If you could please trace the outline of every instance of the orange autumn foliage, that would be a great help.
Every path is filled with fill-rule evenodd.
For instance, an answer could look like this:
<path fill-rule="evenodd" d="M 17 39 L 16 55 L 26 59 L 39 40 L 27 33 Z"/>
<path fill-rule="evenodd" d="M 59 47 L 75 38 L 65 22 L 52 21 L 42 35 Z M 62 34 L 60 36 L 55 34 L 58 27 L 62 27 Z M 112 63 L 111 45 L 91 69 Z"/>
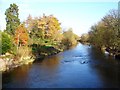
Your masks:
<path fill-rule="evenodd" d="M 57 36 L 61 29 L 60 25 L 62 24 L 60 24 L 58 19 L 52 15 L 46 16 L 44 13 L 43 17 L 41 17 L 38 21 L 38 27 L 41 31 L 42 29 L 42 32 L 45 37 L 46 38 L 50 38 L 48 39 L 52 38 L 50 39 L 56 39 Z"/>
<path fill-rule="evenodd" d="M 23 45 L 21 46 L 27 45 L 28 41 L 28 35 L 27 30 L 23 24 L 19 25 L 16 29 L 14 38 L 15 44 L 18 44 L 16 45 L 20 46 Z"/>

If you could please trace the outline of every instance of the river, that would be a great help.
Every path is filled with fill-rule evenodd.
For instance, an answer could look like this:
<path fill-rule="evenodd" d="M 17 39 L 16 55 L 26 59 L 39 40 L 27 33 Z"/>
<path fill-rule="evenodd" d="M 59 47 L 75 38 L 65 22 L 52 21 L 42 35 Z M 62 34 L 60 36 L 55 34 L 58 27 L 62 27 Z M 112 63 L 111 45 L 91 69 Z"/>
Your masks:
<path fill-rule="evenodd" d="M 77 46 L 73 48 L 60 53 L 59 54 L 48 57 L 43 60 L 39 60 L 34 62 L 33 64 L 25 65 L 22 66 L 8 72 L 2 74 L 2 87 L 5 88 L 120 88 L 120 63 L 118 60 L 113 59 L 113 58 L 108 56 L 96 49 L 90 46 L 81 44 L 78 44 Z"/>

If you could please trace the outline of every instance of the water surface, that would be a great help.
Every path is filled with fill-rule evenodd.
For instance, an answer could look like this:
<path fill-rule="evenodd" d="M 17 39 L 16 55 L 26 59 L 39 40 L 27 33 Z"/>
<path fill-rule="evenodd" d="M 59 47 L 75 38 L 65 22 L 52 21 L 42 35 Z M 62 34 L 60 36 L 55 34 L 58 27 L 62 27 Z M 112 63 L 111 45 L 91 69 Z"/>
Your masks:
<path fill-rule="evenodd" d="M 102 53 L 98 50 L 87 45 L 78 44 L 77 46 L 69 50 L 67 50 L 56 55 L 48 57 L 43 60 L 36 61 L 32 64 L 19 67 L 13 70 L 3 74 L 3 88 L 118 88 L 120 84 L 120 62 Z"/>

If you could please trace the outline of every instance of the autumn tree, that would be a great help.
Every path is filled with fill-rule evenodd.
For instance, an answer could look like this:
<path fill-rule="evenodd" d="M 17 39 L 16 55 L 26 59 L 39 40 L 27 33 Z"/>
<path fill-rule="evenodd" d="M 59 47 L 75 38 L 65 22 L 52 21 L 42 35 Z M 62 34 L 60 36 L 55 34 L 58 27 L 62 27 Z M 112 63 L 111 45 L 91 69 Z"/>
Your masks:
<path fill-rule="evenodd" d="M 44 13 L 42 17 L 38 17 L 32 18 L 32 17 L 30 14 L 25 22 L 27 29 L 27 30 L 29 33 L 29 35 L 33 42 L 34 43 L 38 44 L 52 42 L 60 42 L 60 41 L 62 38 L 62 36 L 60 24 L 57 18 L 52 15 L 46 16 Z"/>
<path fill-rule="evenodd" d="M 17 48 L 21 46 L 23 46 L 27 45 L 28 41 L 28 34 L 26 29 L 24 25 L 22 24 L 20 25 L 16 28 L 14 39 L 15 43 L 17 46 Z"/>
<path fill-rule="evenodd" d="M 19 15 L 18 10 L 19 12 L 18 6 L 14 3 L 9 5 L 11 6 L 7 9 L 6 10 L 5 14 L 6 16 L 6 32 L 10 34 L 10 35 L 14 35 L 15 31 L 15 30 L 18 26 L 20 23 Z"/>
<path fill-rule="evenodd" d="M 25 22 L 25 25 L 29 34 L 30 39 L 30 43 L 28 44 L 34 44 L 32 43 L 36 44 L 34 43 L 39 44 L 40 44 L 44 36 L 43 37 L 42 30 L 39 30 L 38 25 L 38 17 L 33 18 L 30 14 Z"/>
<path fill-rule="evenodd" d="M 47 16 L 43 15 L 44 16 L 40 18 L 38 22 L 38 26 L 39 30 L 43 31 L 42 32 L 42 36 L 43 35 L 45 39 L 49 39 L 54 41 L 58 36 L 58 34 L 59 34 L 61 29 L 60 24 L 57 18 L 52 15 Z"/>

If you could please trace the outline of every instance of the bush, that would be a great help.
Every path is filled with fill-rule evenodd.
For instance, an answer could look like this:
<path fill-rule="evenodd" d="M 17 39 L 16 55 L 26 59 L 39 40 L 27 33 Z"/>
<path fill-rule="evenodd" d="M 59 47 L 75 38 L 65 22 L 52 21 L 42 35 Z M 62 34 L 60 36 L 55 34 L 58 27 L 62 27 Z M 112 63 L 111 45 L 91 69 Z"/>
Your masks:
<path fill-rule="evenodd" d="M 1 53 L 1 54 L 5 54 L 5 53 L 10 51 L 12 46 L 12 39 L 9 34 L 8 34 L 4 32 L 0 32 L 0 39 L 1 47 L 0 45 Z"/>
<path fill-rule="evenodd" d="M 72 29 L 70 27 L 70 30 L 69 28 L 67 32 L 66 30 L 63 34 L 62 44 L 67 48 L 68 48 L 77 44 L 77 39 L 78 39 L 77 35 L 73 33 Z"/>

